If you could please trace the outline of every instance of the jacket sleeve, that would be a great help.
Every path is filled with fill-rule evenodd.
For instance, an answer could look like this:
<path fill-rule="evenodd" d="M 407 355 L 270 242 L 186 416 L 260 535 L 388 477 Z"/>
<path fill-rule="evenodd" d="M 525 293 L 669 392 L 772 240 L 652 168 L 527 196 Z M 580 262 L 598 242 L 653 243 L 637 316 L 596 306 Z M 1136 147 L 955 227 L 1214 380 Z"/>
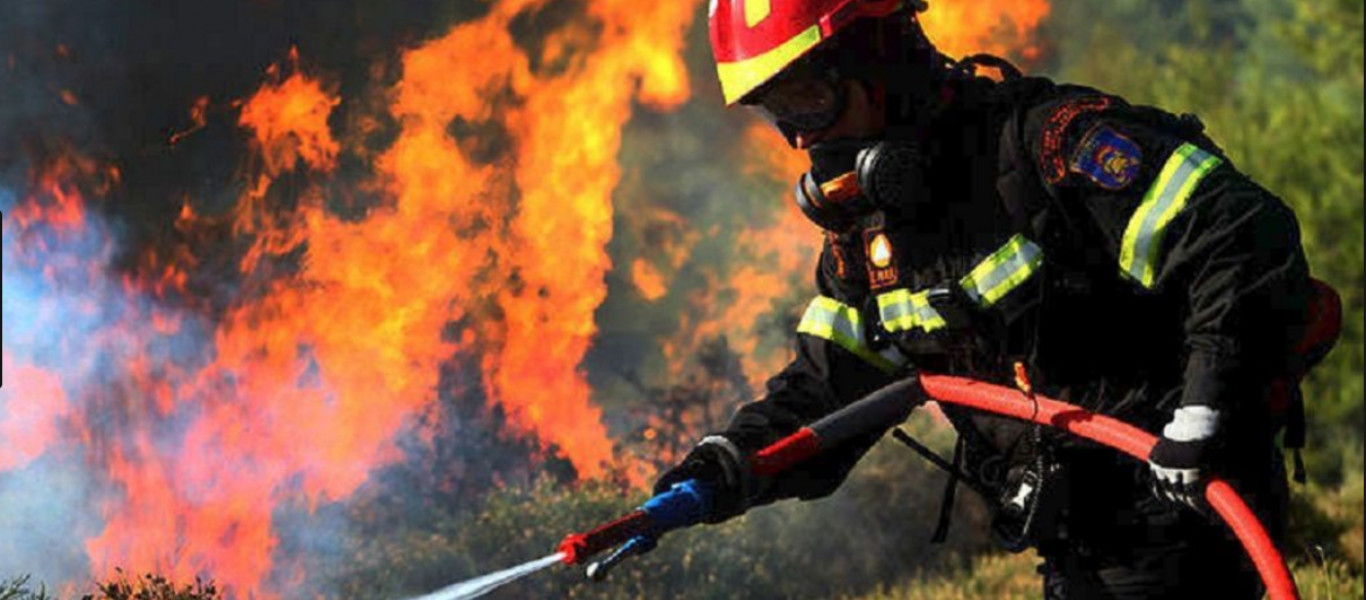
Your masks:
<path fill-rule="evenodd" d="M 828 323 L 822 317 L 857 317 L 857 308 L 863 299 L 846 273 L 845 257 L 836 257 L 831 242 L 827 241 L 817 272 L 819 295 L 808 308 L 796 339 L 796 356 L 788 366 L 768 381 L 763 397 L 740 407 L 723 434 L 746 453 L 753 453 L 892 381 L 891 366 L 864 344 L 850 327 L 862 327 L 862 322 Z M 823 497 L 837 489 L 857 462 L 886 431 L 878 431 L 822 453 L 776 477 L 765 486 L 755 503 L 762 504 L 789 497 L 808 499 Z"/>
<path fill-rule="evenodd" d="M 1216 145 L 1203 134 L 1198 120 L 1190 116 L 1175 117 L 1155 109 L 1130 106 L 1111 96 L 1082 95 L 1041 106 L 1026 128 L 1031 152 L 1047 189 L 1060 205 L 1075 207 L 1078 219 L 1094 223 L 1118 274 L 1142 294 L 1176 305 L 1181 315 L 1185 367 L 1180 406 L 1202 405 L 1235 411 L 1262 397 L 1267 380 L 1284 370 L 1287 352 L 1302 329 L 1309 288 L 1308 272 L 1294 213 L 1280 200 L 1239 173 Z"/>

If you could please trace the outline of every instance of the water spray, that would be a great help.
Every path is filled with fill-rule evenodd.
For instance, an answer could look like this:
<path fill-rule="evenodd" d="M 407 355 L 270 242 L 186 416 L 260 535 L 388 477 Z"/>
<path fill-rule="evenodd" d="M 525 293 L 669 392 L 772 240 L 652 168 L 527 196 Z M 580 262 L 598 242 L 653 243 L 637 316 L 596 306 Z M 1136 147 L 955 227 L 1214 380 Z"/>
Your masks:
<path fill-rule="evenodd" d="M 893 383 L 803 428 L 750 456 L 750 467 L 757 476 L 772 476 L 858 435 L 893 427 L 906 419 L 913 409 L 929 399 L 1056 428 L 1145 460 L 1156 442 L 1155 436 L 1126 423 L 1060 401 L 970 379 L 924 374 Z M 579 566 L 601 552 L 618 548 L 604 559 L 589 564 L 585 573 L 590 580 L 600 581 L 623 560 L 651 551 L 664 533 L 700 523 L 710 511 L 712 492 L 704 483 L 690 480 L 677 483 L 633 512 L 588 531 L 567 535 L 551 556 L 441 590 L 414 600 L 462 600 L 478 597 L 495 588 L 560 562 Z M 1253 512 L 1228 483 L 1214 476 L 1206 484 L 1205 497 L 1212 509 L 1229 525 L 1252 559 L 1272 600 L 1299 600 L 1297 588 L 1282 556 Z"/>
<path fill-rule="evenodd" d="M 469 600 L 483 596 L 504 585 L 508 584 L 542 570 L 562 561 L 564 558 L 562 553 L 557 553 L 494 573 L 451 585 L 423 596 L 413 598 L 409 600 Z"/>
<path fill-rule="evenodd" d="M 611 569 L 627 558 L 646 553 L 654 549 L 660 537 L 670 531 L 700 523 L 711 506 L 711 494 L 706 485 L 694 479 L 674 484 L 669 490 L 653 497 L 635 511 L 587 532 L 568 535 L 551 555 L 494 573 L 458 583 L 410 600 L 468 600 L 480 597 L 498 588 L 560 563 L 575 565 L 581 564 L 593 556 L 612 548 L 618 548 L 605 558 L 588 564 L 586 571 L 587 578 L 595 582 L 604 580 Z"/>

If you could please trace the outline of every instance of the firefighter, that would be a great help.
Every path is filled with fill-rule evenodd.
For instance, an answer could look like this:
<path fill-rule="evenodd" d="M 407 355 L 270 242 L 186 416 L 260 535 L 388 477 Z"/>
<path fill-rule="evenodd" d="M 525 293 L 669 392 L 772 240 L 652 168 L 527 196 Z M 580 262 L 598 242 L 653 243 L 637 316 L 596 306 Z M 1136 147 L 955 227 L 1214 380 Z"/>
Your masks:
<path fill-rule="evenodd" d="M 994 530 L 1010 549 L 1037 548 L 1046 598 L 1259 597 L 1261 584 L 1237 543 L 1206 511 L 1198 492 L 1203 475 L 1215 470 L 1244 495 L 1276 538 L 1283 530 L 1287 486 L 1283 458 L 1273 439 L 1280 424 L 1265 391 L 1291 369 L 1286 352 L 1303 328 L 1310 283 L 1295 216 L 1281 201 L 1240 173 L 1192 115 L 1177 116 L 1089 88 L 1024 76 L 1000 58 L 982 55 L 955 61 L 935 50 L 916 18 L 927 5 L 913 0 L 713 0 L 710 9 L 711 40 L 725 102 L 747 106 L 768 120 L 793 147 L 808 152 L 812 169 L 796 184 L 796 201 L 825 234 L 813 299 L 799 324 L 794 362 L 769 380 L 764 397 L 740 407 L 726 429 L 704 437 L 682 462 L 659 478 L 657 492 L 686 477 L 708 481 L 718 493 L 709 522 L 722 522 L 752 507 L 784 498 L 816 499 L 832 493 L 884 431 L 865 436 L 765 482 L 748 475 L 745 456 L 892 381 L 925 370 L 1009 384 L 1017 367 L 1040 392 L 1136 424 L 1160 437 L 1148 464 L 1034 427 L 943 406 L 960 437 L 953 464 L 994 506 Z"/>

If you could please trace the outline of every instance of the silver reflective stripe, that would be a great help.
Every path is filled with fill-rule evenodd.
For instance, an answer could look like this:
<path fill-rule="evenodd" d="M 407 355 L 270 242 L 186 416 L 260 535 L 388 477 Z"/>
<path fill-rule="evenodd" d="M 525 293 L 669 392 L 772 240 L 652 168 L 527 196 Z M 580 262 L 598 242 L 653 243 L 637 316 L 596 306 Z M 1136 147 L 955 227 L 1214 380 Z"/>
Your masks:
<path fill-rule="evenodd" d="M 902 288 L 878 295 L 877 300 L 882 327 L 889 332 L 909 331 L 918 327 L 930 332 L 946 326 L 945 319 L 928 303 L 928 291 L 913 293 L 906 289 Z"/>
<path fill-rule="evenodd" d="M 1120 256 L 1120 271 L 1150 289 L 1155 283 L 1158 256 L 1166 226 L 1179 214 L 1203 177 L 1222 162 L 1220 158 L 1187 142 L 1176 150 L 1165 164 L 1155 183 L 1151 186 L 1128 223 L 1122 240 Z"/>
<path fill-rule="evenodd" d="M 967 275 L 960 280 L 960 284 L 970 298 L 980 306 L 989 307 L 1031 277 L 1042 263 L 1043 257 L 1042 249 L 1024 236 L 1016 234 L 1006 244 L 981 262 Z"/>
<path fill-rule="evenodd" d="M 928 300 L 928 292 L 920 292 L 911 295 L 911 300 L 916 312 L 916 316 L 919 326 L 927 332 L 931 332 L 941 328 L 946 327 L 947 323 L 939 313 L 930 304 Z"/>
<path fill-rule="evenodd" d="M 811 301 L 798 326 L 797 333 L 803 333 L 833 342 L 885 372 L 893 372 L 906 363 L 906 358 L 893 347 L 881 352 L 877 352 L 871 349 L 864 334 L 864 328 L 858 310 L 825 296 L 818 296 Z"/>
<path fill-rule="evenodd" d="M 905 289 L 899 289 L 877 296 L 880 318 L 883 328 L 890 332 L 907 331 L 914 328 L 917 324 L 916 311 L 909 291 Z"/>

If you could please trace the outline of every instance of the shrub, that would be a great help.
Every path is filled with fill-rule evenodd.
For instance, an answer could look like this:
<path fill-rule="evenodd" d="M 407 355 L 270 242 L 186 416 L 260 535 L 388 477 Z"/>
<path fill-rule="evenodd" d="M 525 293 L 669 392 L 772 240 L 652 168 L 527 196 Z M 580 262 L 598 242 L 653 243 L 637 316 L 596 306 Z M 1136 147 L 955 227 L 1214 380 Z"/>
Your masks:
<path fill-rule="evenodd" d="M 548 597 L 620 599 L 639 598 L 733 599 L 739 589 L 749 598 L 830 597 L 853 590 L 871 590 L 881 582 L 899 580 L 921 572 L 957 567 L 987 546 L 984 507 L 966 491 L 960 493 L 951 537 L 942 547 L 927 543 L 938 511 L 944 475 L 888 439 L 873 449 L 838 493 L 813 502 L 789 501 L 758 509 L 722 525 L 698 527 L 666 536 L 655 551 L 622 564 L 602 584 L 587 583 L 581 569 L 556 567 L 507 587 L 491 597 L 517 598 Z M 476 512 L 355 542 L 352 561 L 336 576 L 338 597 L 400 597 L 428 592 L 458 581 L 546 556 L 571 531 L 584 530 L 628 512 L 647 498 L 642 490 L 623 495 L 620 490 L 600 483 L 567 488 L 543 479 L 529 489 L 500 489 Z M 952 434 L 925 413 L 913 418 L 910 428 L 933 447 L 948 447 Z"/>

